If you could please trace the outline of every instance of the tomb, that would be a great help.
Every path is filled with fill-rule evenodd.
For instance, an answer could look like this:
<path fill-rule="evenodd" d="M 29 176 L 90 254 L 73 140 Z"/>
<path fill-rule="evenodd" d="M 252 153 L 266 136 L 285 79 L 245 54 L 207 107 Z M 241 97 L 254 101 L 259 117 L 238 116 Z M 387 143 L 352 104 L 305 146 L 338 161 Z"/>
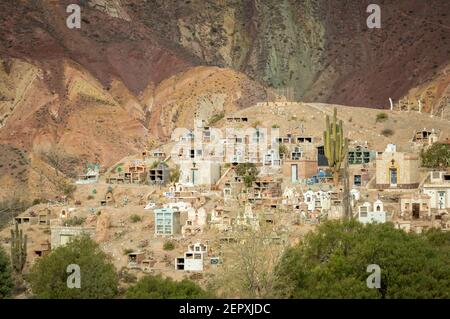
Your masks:
<path fill-rule="evenodd" d="M 95 227 L 71 226 L 65 226 L 55 225 L 50 227 L 51 233 L 51 246 L 53 250 L 61 246 L 63 246 L 70 242 L 74 237 L 82 235 L 87 235 L 92 238 L 95 238 Z"/>
<path fill-rule="evenodd" d="M 434 171 L 429 174 L 427 179 L 423 185 L 423 190 L 424 194 L 430 196 L 430 205 L 431 209 L 446 210 L 450 209 L 450 172 L 444 171 Z"/>
<path fill-rule="evenodd" d="M 37 222 L 37 218 L 32 216 L 17 216 L 19 217 L 15 217 L 15 222 L 18 224 L 36 224 Z"/>
<path fill-rule="evenodd" d="M 183 257 L 177 257 L 175 260 L 175 269 L 178 270 L 200 272 L 204 270 L 204 260 L 208 253 L 207 245 L 202 244 L 197 242 L 197 243 L 188 246 L 188 250 L 185 252 Z"/>
<path fill-rule="evenodd" d="M 180 177 L 179 182 L 181 183 L 195 185 L 214 185 L 219 180 L 220 176 L 220 163 L 218 162 L 203 160 L 197 161 L 189 160 L 180 161 Z"/>
<path fill-rule="evenodd" d="M 89 164 L 86 173 L 78 176 L 78 178 L 76 182 L 76 184 L 90 184 L 97 183 L 99 179 L 99 165 L 97 164 Z"/>
<path fill-rule="evenodd" d="M 156 167 L 148 169 L 148 183 L 151 185 L 165 185 L 169 182 L 170 178 L 170 174 L 168 166 L 164 162 L 160 162 Z"/>
<path fill-rule="evenodd" d="M 40 244 L 39 248 L 35 249 L 34 252 L 35 256 L 38 257 L 44 257 L 51 253 L 51 246 L 49 241 L 47 239 L 46 241 Z"/>
<path fill-rule="evenodd" d="M 101 206 L 105 206 L 114 204 L 115 200 L 114 199 L 113 192 L 111 188 L 109 188 L 106 193 L 105 196 L 105 198 L 100 202 Z"/>
<path fill-rule="evenodd" d="M 212 212 L 211 214 L 211 218 L 209 222 L 211 228 L 222 232 L 229 231 L 232 229 L 233 220 L 230 215 L 230 212 L 223 207 L 221 206 L 216 206 Z"/>
<path fill-rule="evenodd" d="M 371 162 L 376 157 L 376 153 L 370 150 L 366 147 L 364 147 L 359 145 L 355 147 L 348 150 L 348 163 L 349 165 L 362 164 L 367 164 Z"/>
<path fill-rule="evenodd" d="M 155 235 L 163 235 L 163 236 L 179 234 L 181 230 L 180 219 L 180 212 L 171 208 L 163 208 L 154 210 L 155 216 Z"/>
<path fill-rule="evenodd" d="M 231 116 L 226 118 L 227 123 L 239 123 L 243 122 L 244 123 L 248 122 L 248 117 Z"/>
<path fill-rule="evenodd" d="M 439 137 L 438 131 L 437 133 L 435 129 L 430 130 L 425 128 L 421 130 L 416 130 L 413 135 L 412 141 L 417 144 L 421 146 L 429 146 L 433 144 L 438 141 Z"/>
<path fill-rule="evenodd" d="M 386 213 L 384 210 L 384 206 L 382 200 L 378 200 L 374 202 L 373 206 L 368 202 L 366 202 L 362 205 L 358 207 L 358 220 L 359 222 L 364 224 L 371 223 L 385 223 L 386 221 Z"/>
<path fill-rule="evenodd" d="M 384 152 L 378 155 L 376 159 L 376 187 L 379 189 L 411 189 L 418 188 L 419 184 L 419 159 L 417 155 L 400 152 L 396 152 L 396 146 L 392 144 L 389 144 Z"/>
<path fill-rule="evenodd" d="M 406 220 L 428 219 L 431 217 L 430 200 L 430 196 L 423 194 L 406 194 L 401 197 L 400 202 L 400 206 L 401 216 Z"/>
<path fill-rule="evenodd" d="M 190 207 L 187 211 L 188 215 L 187 218 L 185 225 L 182 226 L 181 232 L 183 236 L 190 235 L 194 235 L 202 232 L 204 227 L 206 224 L 206 219 L 207 217 L 205 209 L 202 207 L 198 209 L 197 209 Z"/>
<path fill-rule="evenodd" d="M 312 160 L 301 158 L 297 160 L 289 159 L 283 160 L 282 171 L 283 177 L 288 180 L 292 183 L 296 183 L 303 179 L 312 178 L 317 173 L 318 169 L 317 160 Z"/>
<path fill-rule="evenodd" d="M 143 252 L 133 252 L 128 254 L 128 268 L 132 269 L 141 268 L 142 264 L 142 263 L 145 259 L 145 253 Z"/>

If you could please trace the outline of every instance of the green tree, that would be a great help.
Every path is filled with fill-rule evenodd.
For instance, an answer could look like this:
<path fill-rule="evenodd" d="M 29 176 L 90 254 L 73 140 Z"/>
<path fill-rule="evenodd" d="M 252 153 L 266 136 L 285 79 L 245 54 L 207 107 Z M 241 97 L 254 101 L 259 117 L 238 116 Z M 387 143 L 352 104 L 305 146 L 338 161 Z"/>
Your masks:
<path fill-rule="evenodd" d="M 425 151 L 422 149 L 421 154 L 422 166 L 430 168 L 450 167 L 450 144 L 435 143 Z"/>
<path fill-rule="evenodd" d="M 7 256 L 2 247 L 0 247 L 0 299 L 3 299 L 9 297 L 11 293 L 11 291 L 13 287 L 13 283 L 9 258 Z"/>
<path fill-rule="evenodd" d="M 93 299 L 112 298 L 117 294 L 118 278 L 116 271 L 108 256 L 100 248 L 96 243 L 87 236 L 83 235 L 75 238 L 72 242 L 56 249 L 49 255 L 37 261 L 32 268 L 29 275 L 29 280 L 33 293 L 37 298 L 48 299 Z M 69 288 L 67 284 L 67 278 L 72 274 L 67 272 L 67 267 L 72 264 L 78 265 L 80 268 L 81 288 Z"/>
<path fill-rule="evenodd" d="M 286 145 L 280 143 L 279 146 L 279 152 L 280 156 L 282 153 L 286 159 L 287 158 L 289 154 L 289 151 Z"/>
<path fill-rule="evenodd" d="M 194 282 L 190 280 L 185 279 L 179 282 L 174 281 L 170 278 L 164 278 L 160 275 L 155 276 L 149 275 L 140 280 L 133 286 L 127 290 L 125 296 L 129 299 L 193 299 L 206 298 L 210 297 L 209 294 Z"/>
<path fill-rule="evenodd" d="M 435 247 L 432 241 L 441 241 L 436 233 L 426 235 L 409 234 L 394 228 L 391 223 L 363 225 L 355 221 L 340 222 L 336 221 L 329 221 L 319 226 L 316 232 L 308 234 L 302 242 L 286 251 L 279 264 L 276 271 L 279 281 L 277 292 L 280 296 L 292 298 L 450 298 L 450 254 L 446 253 L 442 247 Z M 379 265 L 381 269 L 381 289 L 369 289 L 366 282 L 368 277 L 367 266 L 373 264 Z"/>
<path fill-rule="evenodd" d="M 179 165 L 176 165 L 175 167 L 169 170 L 170 174 L 170 182 L 174 183 L 179 181 L 180 175 L 180 169 Z"/>
<path fill-rule="evenodd" d="M 256 178 L 258 174 L 258 170 L 255 164 L 253 163 L 239 163 L 236 167 L 236 172 L 238 176 L 242 176 L 244 180 L 246 187 L 251 187 L 253 182 Z"/>

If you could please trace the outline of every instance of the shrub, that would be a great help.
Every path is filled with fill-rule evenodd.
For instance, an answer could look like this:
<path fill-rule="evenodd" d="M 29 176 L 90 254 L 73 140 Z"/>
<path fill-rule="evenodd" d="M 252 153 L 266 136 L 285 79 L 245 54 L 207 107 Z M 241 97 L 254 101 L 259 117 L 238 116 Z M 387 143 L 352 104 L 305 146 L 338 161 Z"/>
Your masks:
<path fill-rule="evenodd" d="M 194 282 L 186 279 L 179 282 L 175 282 L 170 278 L 164 278 L 160 275 L 155 276 L 149 275 L 136 282 L 137 284 L 129 288 L 124 296 L 129 299 L 193 299 L 206 298 L 210 297 L 209 294 Z"/>
<path fill-rule="evenodd" d="M 222 111 L 222 112 L 215 114 L 209 119 L 208 124 L 209 125 L 211 126 L 212 125 L 216 123 L 222 119 L 224 118 L 225 114 L 226 113 Z"/>
<path fill-rule="evenodd" d="M 33 200 L 32 205 L 32 206 L 44 203 L 45 203 L 49 202 L 45 199 L 43 199 L 37 198 Z"/>
<path fill-rule="evenodd" d="M 276 129 L 274 128 L 279 128 L 281 127 L 277 124 L 273 124 L 272 127 L 272 128 Z"/>
<path fill-rule="evenodd" d="M 236 167 L 236 173 L 244 178 L 244 182 L 247 187 L 251 187 L 251 186 L 253 182 L 256 178 L 258 174 L 258 171 L 255 164 L 253 163 L 239 163 Z"/>
<path fill-rule="evenodd" d="M 154 169 L 162 162 L 160 161 L 153 161 L 150 167 L 150 169 Z"/>
<path fill-rule="evenodd" d="M 385 136 L 386 137 L 392 136 L 394 133 L 395 132 L 391 129 L 388 128 L 384 129 L 381 131 L 381 135 Z"/>
<path fill-rule="evenodd" d="M 163 246 L 163 249 L 167 251 L 173 250 L 175 248 L 175 244 L 171 241 L 166 241 Z"/>
<path fill-rule="evenodd" d="M 95 198 L 93 195 L 88 195 L 87 200 L 91 200 Z"/>
<path fill-rule="evenodd" d="M 178 165 L 174 168 L 170 169 L 170 182 L 178 182 L 180 175 L 180 169 Z"/>
<path fill-rule="evenodd" d="M 133 274 L 128 272 L 126 269 L 122 269 L 119 273 L 119 279 L 123 282 L 129 284 L 136 283 L 137 281 L 137 276 Z"/>
<path fill-rule="evenodd" d="M 258 121 L 253 122 L 252 127 L 255 128 L 256 128 L 261 125 L 261 121 L 257 120 Z"/>
<path fill-rule="evenodd" d="M 79 226 L 84 224 L 85 220 L 85 218 L 76 216 L 73 217 L 68 219 L 64 221 L 64 226 Z"/>
<path fill-rule="evenodd" d="M 140 222 L 142 220 L 141 216 L 137 215 L 138 214 L 134 214 L 130 216 L 130 221 L 133 223 Z"/>
<path fill-rule="evenodd" d="M 450 167 L 450 144 L 435 143 L 426 150 L 422 150 L 420 156 L 421 156 L 422 164 L 425 167 L 431 168 Z"/>
<path fill-rule="evenodd" d="M 76 185 L 70 184 L 71 183 L 67 183 L 63 186 L 62 190 L 64 195 L 66 195 L 68 197 L 72 197 L 77 188 Z"/>
<path fill-rule="evenodd" d="M 382 112 L 383 113 L 378 113 L 376 116 L 376 120 L 377 124 L 379 122 L 383 122 L 387 120 L 388 119 L 388 115 L 386 113 Z"/>
<path fill-rule="evenodd" d="M 282 144 L 279 144 L 279 152 L 280 156 L 282 153 L 286 158 L 288 155 L 289 151 L 286 145 Z"/>
<path fill-rule="evenodd" d="M 10 260 L 9 259 L 1 246 L 0 247 L 0 299 L 3 299 L 9 297 L 11 293 L 13 286 L 13 282 L 11 272 Z"/>
<path fill-rule="evenodd" d="M 133 252 L 134 250 L 130 248 L 126 248 L 128 249 L 124 249 L 123 252 L 124 255 L 127 255 Z"/>

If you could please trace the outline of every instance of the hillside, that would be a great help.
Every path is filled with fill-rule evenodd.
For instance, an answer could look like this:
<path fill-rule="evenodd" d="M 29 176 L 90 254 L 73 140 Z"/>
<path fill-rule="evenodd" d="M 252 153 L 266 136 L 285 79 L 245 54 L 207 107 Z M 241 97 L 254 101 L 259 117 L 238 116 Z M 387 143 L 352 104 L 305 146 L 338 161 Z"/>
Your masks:
<path fill-rule="evenodd" d="M 54 147 L 59 147 L 82 163 L 99 161 L 105 168 L 125 156 L 138 153 L 150 145 L 165 143 L 174 127 L 191 127 L 193 115 L 200 115 L 205 119 L 244 109 L 262 101 L 287 99 L 362 107 L 388 108 L 390 96 L 398 108 L 409 100 L 411 109 L 416 110 L 418 98 L 422 100 L 423 110 L 447 118 L 448 112 L 450 39 L 446 19 L 450 11 L 450 4 L 443 0 L 382 2 L 382 29 L 370 30 L 366 27 L 366 1 L 267 1 L 245 0 L 221 1 L 166 1 L 104 0 L 58 1 L 5 0 L 0 3 L 0 144 L 5 151 L 4 158 L 15 158 L 15 150 L 37 160 L 41 153 Z M 66 6 L 73 2 L 80 3 L 82 10 L 82 28 L 71 30 L 66 27 Z M 11 184 L 22 184 L 20 176 L 7 174 Z"/>

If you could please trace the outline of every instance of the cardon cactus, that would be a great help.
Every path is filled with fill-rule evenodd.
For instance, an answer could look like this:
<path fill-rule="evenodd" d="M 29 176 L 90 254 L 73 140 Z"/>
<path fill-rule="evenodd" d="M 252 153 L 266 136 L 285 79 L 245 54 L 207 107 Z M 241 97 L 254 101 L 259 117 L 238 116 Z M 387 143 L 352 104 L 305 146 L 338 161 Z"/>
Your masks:
<path fill-rule="evenodd" d="M 19 229 L 17 222 L 15 225 L 15 229 L 11 231 L 11 259 L 13 268 L 16 273 L 21 273 L 25 265 L 27 254 L 27 235 L 23 235 L 23 231 Z"/>
<path fill-rule="evenodd" d="M 329 167 L 333 170 L 333 177 L 334 185 L 337 186 L 339 182 L 339 174 L 341 165 L 345 159 L 348 145 L 348 141 L 345 137 L 344 139 L 343 124 L 341 119 L 338 124 L 337 117 L 337 110 L 338 109 L 334 108 L 333 121 L 331 124 L 328 114 L 326 117 L 326 125 L 324 133 L 324 150 L 326 158 L 327 158 Z"/>

